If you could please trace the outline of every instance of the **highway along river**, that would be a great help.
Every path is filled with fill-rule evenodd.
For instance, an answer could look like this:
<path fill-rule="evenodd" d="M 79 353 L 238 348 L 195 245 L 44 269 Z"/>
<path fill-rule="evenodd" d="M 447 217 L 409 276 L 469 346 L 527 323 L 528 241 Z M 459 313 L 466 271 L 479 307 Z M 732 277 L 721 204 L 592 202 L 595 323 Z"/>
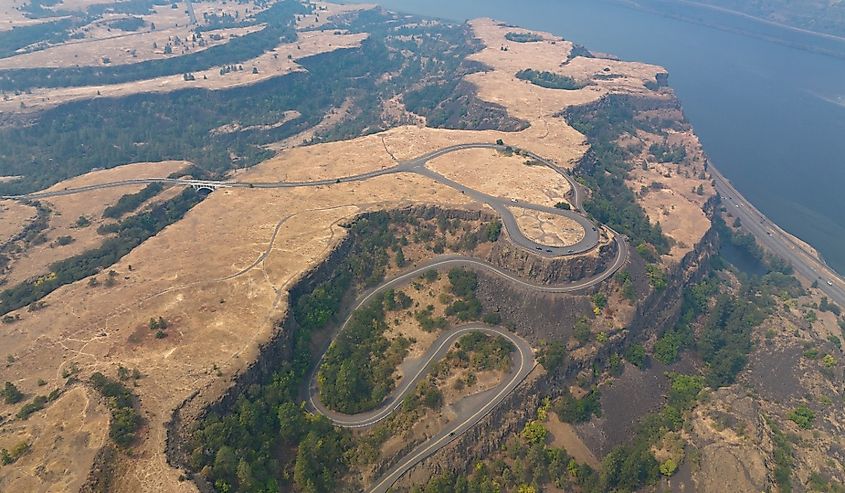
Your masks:
<path fill-rule="evenodd" d="M 637 60 L 662 65 L 670 71 L 670 81 L 713 162 L 753 204 L 782 227 L 818 248 L 831 266 L 845 274 L 845 193 L 845 65 L 845 59 L 805 51 L 780 44 L 635 10 L 602 0 L 392 0 L 377 0 L 389 9 L 460 20 L 488 16 L 529 28 L 553 32 L 585 45 L 588 49 L 615 54 L 627 60 Z M 759 23 L 731 16 L 716 20 L 713 13 L 691 12 L 695 16 L 707 16 L 709 21 L 730 24 L 732 28 L 760 32 Z M 804 44 L 816 42 L 829 48 L 830 42 L 772 27 L 767 32 L 779 30 L 778 36 Z"/>

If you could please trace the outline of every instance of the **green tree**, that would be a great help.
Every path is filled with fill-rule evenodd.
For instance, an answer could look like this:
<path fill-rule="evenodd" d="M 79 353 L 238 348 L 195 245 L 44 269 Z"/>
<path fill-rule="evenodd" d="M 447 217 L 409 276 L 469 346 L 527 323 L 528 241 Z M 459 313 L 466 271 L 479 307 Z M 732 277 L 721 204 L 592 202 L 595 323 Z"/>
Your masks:
<path fill-rule="evenodd" d="M 15 404 L 19 402 L 23 399 L 24 395 L 19 390 L 13 383 L 7 381 L 4 386 L 3 392 L 2 393 L 6 404 Z"/>
<path fill-rule="evenodd" d="M 535 420 L 527 423 L 522 432 L 522 437 L 530 444 L 544 444 L 546 441 L 548 436 L 548 432 L 541 422 Z"/>
<path fill-rule="evenodd" d="M 213 466 L 213 470 L 216 477 L 230 477 L 234 475 L 238 462 L 233 449 L 228 446 L 223 446 L 216 452 Z"/>

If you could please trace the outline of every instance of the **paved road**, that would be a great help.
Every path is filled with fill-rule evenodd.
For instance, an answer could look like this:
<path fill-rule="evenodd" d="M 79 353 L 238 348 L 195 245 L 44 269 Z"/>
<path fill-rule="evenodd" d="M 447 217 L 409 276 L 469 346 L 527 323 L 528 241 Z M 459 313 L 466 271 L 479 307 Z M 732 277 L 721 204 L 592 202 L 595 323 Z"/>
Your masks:
<path fill-rule="evenodd" d="M 567 180 L 570 185 L 570 198 L 574 210 L 562 210 L 550 206 L 534 204 L 492 196 L 467 187 L 427 168 L 427 162 L 447 154 L 463 150 L 485 148 L 503 151 L 508 148 L 503 145 L 484 143 L 468 143 L 455 145 L 439 149 L 410 160 L 400 162 L 395 166 L 355 175 L 325 180 L 285 182 L 246 182 L 197 180 L 166 178 L 132 179 L 47 192 L 39 192 L 15 196 L 0 196 L 1 199 L 33 200 L 81 193 L 109 188 L 157 183 L 168 185 L 219 188 L 238 188 L 271 189 L 326 186 L 333 184 L 355 182 L 395 173 L 414 173 L 428 177 L 488 205 L 498 213 L 510 237 L 515 244 L 538 255 L 550 258 L 583 253 L 597 246 L 599 235 L 598 229 L 588 218 L 577 211 L 582 210 L 583 188 L 570 175 L 550 161 L 528 151 L 513 149 L 548 167 Z M 585 236 L 575 244 L 563 247 L 545 245 L 530 239 L 522 233 L 511 210 L 515 207 L 538 211 L 567 218 L 576 222 L 584 229 Z"/>
<path fill-rule="evenodd" d="M 616 256 L 612 265 L 597 275 L 571 283 L 556 285 L 544 285 L 532 283 L 521 279 L 486 262 L 470 257 L 458 255 L 446 255 L 433 258 L 363 294 L 356 303 L 339 330 L 343 331 L 352 318 L 352 314 L 381 293 L 389 289 L 404 286 L 416 279 L 423 273 L 431 269 L 460 267 L 489 272 L 510 282 L 539 292 L 566 293 L 578 291 L 597 285 L 611 276 L 624 265 L 628 257 L 627 243 L 620 237 Z M 322 365 L 325 350 L 310 376 L 308 406 L 314 411 L 320 412 L 340 426 L 355 428 L 371 426 L 386 418 L 400 405 L 403 398 L 427 372 L 431 362 L 440 359 L 435 349 L 440 343 L 450 338 L 451 331 L 447 331 L 440 336 L 426 355 L 420 358 L 416 365 L 406 369 L 407 376 L 376 410 L 351 416 L 331 411 L 320 402 L 317 384 L 317 370 Z"/>
<path fill-rule="evenodd" d="M 486 148 L 504 151 L 506 146 L 486 143 L 471 143 L 446 147 L 390 167 L 356 175 L 332 179 L 296 182 L 253 182 L 186 180 L 167 178 L 135 179 L 48 192 L 40 192 L 19 196 L 0 196 L 5 199 L 32 200 L 73 194 L 114 187 L 160 183 L 167 185 L 219 188 L 243 188 L 266 189 L 326 186 L 331 184 L 354 182 L 394 173 L 416 173 L 430 178 L 488 205 L 498 213 L 512 242 L 543 257 L 558 257 L 586 252 L 598 244 L 599 236 L 598 227 L 580 213 L 584 192 L 582 187 L 554 163 L 526 150 L 518 152 L 550 168 L 568 181 L 571 187 L 570 200 L 574 210 L 562 210 L 550 206 L 526 203 L 489 195 L 465 186 L 426 167 L 432 159 L 451 153 L 468 149 Z M 320 403 L 317 386 L 317 373 L 325 355 L 326 347 L 309 380 L 307 407 L 325 415 L 338 425 L 353 428 L 372 426 L 387 417 L 401 404 L 402 400 L 429 371 L 433 363 L 444 356 L 453 342 L 466 333 L 476 331 L 500 335 L 511 341 L 517 350 L 512 372 L 492 391 L 465 399 L 464 409 L 458 410 L 458 417 L 390 469 L 370 491 L 383 493 L 409 469 L 447 444 L 477 423 L 518 386 L 536 365 L 532 348 L 525 340 L 501 328 L 472 325 L 454 328 L 443 333 L 423 357 L 404 368 L 406 376 L 378 409 L 352 416 L 333 412 Z M 353 312 L 384 290 L 409 282 L 425 270 L 438 267 L 461 266 L 488 271 L 512 283 L 537 291 L 560 293 L 576 291 L 598 284 L 612 275 L 628 260 L 628 247 L 624 237 L 614 232 L 614 239 L 617 243 L 617 255 L 612 265 L 596 276 L 574 283 L 556 286 L 537 285 L 520 279 L 487 263 L 467 257 L 449 256 L 435 258 L 364 294 L 340 328 L 344 329 L 349 322 Z M 575 244 L 565 247 L 545 246 L 526 237 L 519 228 L 511 210 L 514 206 L 569 218 L 582 226 L 585 232 L 584 238 Z"/>
<path fill-rule="evenodd" d="M 447 353 L 452 343 L 467 332 L 478 331 L 503 336 L 513 343 L 517 351 L 515 363 L 510 374 L 495 388 L 462 409 L 457 410 L 458 416 L 437 433 L 406 456 L 383 475 L 370 491 L 376 493 L 383 493 L 409 469 L 445 446 L 461 434 L 471 428 L 507 397 L 525 378 L 536 365 L 532 348 L 524 339 L 501 328 L 476 325 L 455 327 L 441 334 L 424 355 L 405 367 L 404 377 L 379 408 L 368 412 L 351 415 L 335 412 L 325 407 L 320 400 L 317 382 L 317 375 L 328 347 L 323 348 L 322 356 L 313 370 L 309 380 L 307 408 L 312 411 L 321 413 L 340 426 L 350 428 L 363 428 L 372 426 L 391 415 L 401 404 L 405 396 L 414 390 L 418 382 L 425 377 L 433 365 Z M 578 291 L 601 283 L 618 271 L 628 260 L 628 246 L 623 237 L 617 234 L 617 256 L 609 267 L 597 275 L 573 283 L 551 286 L 532 283 L 518 278 L 488 263 L 469 257 L 456 255 L 442 256 L 431 259 L 363 294 L 338 330 L 343 331 L 351 319 L 353 313 L 384 291 L 409 283 L 431 268 L 462 267 L 489 272 L 517 285 L 540 292 L 563 293 Z"/>
<path fill-rule="evenodd" d="M 716 188 L 723 199 L 723 203 L 730 213 L 741 220 L 742 228 L 754 235 L 764 248 L 788 261 L 798 274 L 810 280 L 817 280 L 819 287 L 830 300 L 845 308 L 845 281 L 812 252 L 770 220 L 743 197 L 721 173 L 711 165 L 709 169 L 716 184 Z"/>

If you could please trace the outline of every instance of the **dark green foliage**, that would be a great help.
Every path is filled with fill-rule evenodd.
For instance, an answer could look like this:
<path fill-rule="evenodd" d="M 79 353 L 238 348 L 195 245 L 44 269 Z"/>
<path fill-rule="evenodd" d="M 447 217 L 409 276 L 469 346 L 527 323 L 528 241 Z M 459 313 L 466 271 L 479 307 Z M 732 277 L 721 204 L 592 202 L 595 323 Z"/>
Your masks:
<path fill-rule="evenodd" d="M 590 340 L 591 334 L 591 326 L 589 320 L 584 317 L 580 317 L 575 323 L 573 330 L 573 334 L 576 339 L 582 344 L 586 343 Z"/>
<path fill-rule="evenodd" d="M 660 336 L 655 344 L 653 352 L 654 358 L 664 364 L 671 364 L 678 360 L 681 351 L 693 347 L 695 343 L 692 324 L 697 318 L 707 310 L 709 301 L 718 289 L 715 281 L 706 279 L 686 288 L 681 309 L 681 315 L 675 325 Z"/>
<path fill-rule="evenodd" d="M 654 358 L 658 361 L 666 365 L 672 364 L 678 360 L 680 351 L 684 345 L 684 336 L 688 334 L 675 331 L 668 331 L 659 337 L 654 346 L 653 351 Z"/>
<path fill-rule="evenodd" d="M 600 396 L 599 390 L 593 390 L 579 400 L 574 397 L 568 391 L 554 403 L 553 409 L 562 421 L 569 423 L 580 423 L 590 421 L 593 415 L 601 417 Z"/>
<path fill-rule="evenodd" d="M 584 206 L 587 212 L 600 222 L 629 236 L 634 244 L 650 243 L 662 254 L 669 251 L 669 241 L 662 233 L 659 223 L 652 225 L 642 208 L 638 204 L 635 196 L 625 183 L 631 164 L 625 160 L 630 157 L 614 143 L 624 133 L 634 133 L 636 129 L 635 111 L 632 104 L 623 97 L 608 97 L 601 106 L 589 106 L 571 109 L 566 114 L 567 120 L 574 128 L 588 137 L 592 148 L 578 168 L 578 172 L 593 193 Z"/>
<path fill-rule="evenodd" d="M 839 483 L 828 475 L 817 472 L 810 473 L 808 480 L 808 491 L 823 493 L 845 493 L 845 484 Z"/>
<path fill-rule="evenodd" d="M 801 429 L 809 429 L 813 427 L 813 423 L 815 419 L 815 413 L 810 408 L 803 404 L 789 413 L 788 418 L 797 424 Z"/>
<path fill-rule="evenodd" d="M 638 368 L 643 369 L 648 366 L 648 357 L 644 348 L 643 345 L 638 343 L 629 346 L 626 350 L 624 355 L 626 360 Z"/>
<path fill-rule="evenodd" d="M 0 292 L 0 314 L 5 314 L 39 300 L 59 287 L 95 274 L 102 269 L 110 266 L 148 238 L 156 234 L 168 225 L 182 218 L 188 210 L 203 198 L 192 190 L 188 189 L 169 201 L 159 204 L 150 210 L 128 218 L 108 228 L 108 233 L 116 233 L 115 237 L 105 240 L 101 246 L 58 262 L 50 266 L 50 271 L 56 275 L 50 277 L 27 281 Z"/>
<path fill-rule="evenodd" d="M 469 475 L 445 474 L 431 478 L 426 484 L 412 487 L 412 493 L 487 493 L 524 491 L 521 487 L 528 486 L 534 487 L 532 491 L 544 491 L 543 485 L 554 485 L 557 490 L 596 493 L 600 492 L 597 474 L 588 466 L 579 464 L 563 449 L 546 445 L 542 439 L 548 434 L 541 422 L 531 421 L 522 432 L 513 437 L 506 443 L 503 453 L 505 458 L 476 463 Z"/>
<path fill-rule="evenodd" d="M 543 41 L 543 37 L 537 34 L 531 33 L 526 33 L 508 32 L 505 36 L 506 39 L 513 42 L 524 43 Z"/>
<path fill-rule="evenodd" d="M 429 269 L 423 273 L 421 277 L 427 282 L 431 283 L 439 279 L 440 275 L 437 270 L 433 269 Z"/>
<path fill-rule="evenodd" d="M 104 218 L 118 219 L 127 213 L 135 210 L 142 204 L 159 193 L 163 190 L 163 185 L 156 183 L 147 185 L 144 189 L 136 193 L 124 195 L 119 199 L 117 203 L 106 208 L 103 213 Z"/>
<path fill-rule="evenodd" d="M 96 84 L 116 84 L 155 77 L 200 71 L 216 66 L 234 64 L 257 56 L 276 47 L 280 41 L 292 42 L 296 39 L 295 24 L 295 15 L 305 13 L 307 9 L 297 0 L 281 0 L 254 17 L 258 23 L 267 23 L 267 27 L 259 31 L 235 38 L 224 44 L 214 46 L 183 56 L 145 61 L 137 63 L 113 66 L 9 69 L 0 71 L 0 90 L 12 91 L 17 90 L 21 91 L 37 87 L 72 87 Z"/>
<path fill-rule="evenodd" d="M 410 308 L 413 304 L 413 299 L 401 291 L 397 292 L 393 289 L 389 289 L 383 293 L 384 303 L 385 310 L 391 311 L 402 310 Z"/>
<path fill-rule="evenodd" d="M 482 321 L 486 324 L 491 326 L 495 326 L 500 325 L 502 320 L 500 315 L 495 312 L 486 312 L 482 317 Z"/>
<path fill-rule="evenodd" d="M 542 348 L 538 360 L 549 373 L 558 373 L 564 370 L 565 368 L 564 364 L 566 360 L 566 346 L 561 342 L 557 341 L 553 341 L 548 343 Z"/>
<path fill-rule="evenodd" d="M 736 376 L 744 367 L 751 348 L 751 330 L 766 317 L 761 309 L 746 297 L 733 298 L 727 295 L 720 295 L 706 321 L 698 345 L 701 356 L 708 365 L 707 382 L 712 388 L 733 384 Z"/>
<path fill-rule="evenodd" d="M 378 283 L 382 278 L 389 258 L 385 253 L 397 241 L 393 227 L 414 222 L 412 218 L 401 213 L 380 212 L 364 216 L 349 226 L 349 236 L 353 242 L 350 252 L 328 279 L 306 292 L 293 294 L 292 304 L 298 327 L 292 341 L 291 357 L 280 362 L 280 367 L 269 381 L 250 387 L 224 415 L 211 414 L 201 422 L 188 446 L 191 469 L 197 472 L 207 468 L 209 480 L 217 490 L 243 491 L 248 481 L 252 491 L 275 491 L 292 489 L 291 482 L 301 491 L 332 491 L 337 477 L 346 469 L 351 441 L 349 432 L 334 428 L 324 417 L 307 415 L 298 403 L 298 389 L 311 367 L 310 336 L 335 319 L 344 295 L 351 287 Z M 366 352 L 365 348 L 348 347 L 360 340 L 370 348 L 383 347 L 384 339 L 378 330 L 384 322 L 383 314 L 389 302 L 385 299 L 357 314 L 355 325 L 345 337 L 340 349 L 358 354 Z M 387 358 L 394 358 L 394 365 L 369 368 L 369 354 L 360 375 L 345 375 L 356 380 L 354 389 L 362 393 L 355 398 L 372 398 L 374 386 L 384 388 L 393 382 L 370 380 L 374 376 L 395 370 L 396 355 L 407 349 L 407 340 L 389 342 Z M 333 357 L 328 371 L 337 386 L 340 358 Z M 396 305 L 409 304 L 400 292 L 393 292 L 393 301 Z M 280 460 L 279 450 L 286 451 Z"/>
<path fill-rule="evenodd" d="M 141 424 L 141 415 L 134 405 L 135 398 L 129 389 L 121 383 L 111 379 L 99 372 L 95 372 L 90 378 L 91 385 L 104 397 L 112 415 L 109 430 L 109 436 L 119 447 L 128 447 L 137 439 L 135 434 Z"/>
<path fill-rule="evenodd" d="M 22 406 L 16 415 L 19 419 L 26 420 L 32 414 L 44 408 L 49 399 L 45 396 L 35 396 L 32 401 Z"/>
<path fill-rule="evenodd" d="M 286 477 L 301 491 L 333 491 L 335 479 L 346 469 L 346 458 L 343 454 L 350 446 L 349 433 L 333 427 L 326 417 L 306 414 L 296 402 L 299 382 L 305 373 L 297 374 L 288 362 L 284 362 L 269 382 L 251 386 L 237 401 L 231 410 L 223 415 L 211 414 L 200 423 L 187 447 L 190 457 L 190 466 L 194 471 L 207 470 L 209 482 L 219 491 L 270 491 L 291 490 L 292 486 L 282 487 L 283 468 L 287 470 Z M 284 458 L 280 460 L 280 451 L 285 451 Z"/>
<path fill-rule="evenodd" d="M 319 417 L 317 426 L 305 434 L 304 439 L 299 443 L 294 470 L 294 481 L 300 491 L 307 493 L 319 493 L 333 491 L 335 484 L 335 477 L 345 469 L 344 460 L 344 454 L 348 445 L 348 439 L 343 435 L 334 431 L 325 417 Z M 244 483 L 241 479 L 239 483 Z"/>
<path fill-rule="evenodd" d="M 30 25 L 26 26 L 17 26 L 12 29 L 0 32 L 0 58 L 4 58 L 15 55 L 17 50 L 24 48 L 39 42 L 50 43 L 59 43 L 68 39 L 69 31 L 75 23 L 70 19 L 62 19 L 56 21 Z"/>
<path fill-rule="evenodd" d="M 794 461 L 792 447 L 787 437 L 775 423 L 767 418 L 767 421 L 772 430 L 773 456 L 775 468 L 774 472 L 775 480 L 780 489 L 780 493 L 791 493 L 792 489 L 791 475 Z"/>
<path fill-rule="evenodd" d="M 478 299 L 473 296 L 466 300 L 460 299 L 453 302 L 453 303 L 446 307 L 445 312 L 446 316 L 454 316 L 461 321 L 465 321 L 476 320 L 480 318 L 482 313 L 482 307 Z"/>
<path fill-rule="evenodd" d="M 834 303 L 830 302 L 827 297 L 822 297 L 822 298 L 819 304 L 819 310 L 823 312 L 830 312 L 837 316 L 841 315 L 841 310 L 839 306 Z"/>
<path fill-rule="evenodd" d="M 467 366 L 476 371 L 498 369 L 507 371 L 510 367 L 510 354 L 516 349 L 511 342 L 501 336 L 492 336 L 479 332 L 472 332 L 461 337 L 458 342 L 455 350 L 450 354 L 450 358 L 458 361 L 461 366 Z"/>
<path fill-rule="evenodd" d="M 102 98 L 65 104 L 45 111 L 31 125 L 0 128 L 0 175 L 23 175 L 24 179 L 0 184 L 0 194 L 25 193 L 44 188 L 97 167 L 110 168 L 127 163 L 175 159 L 192 161 L 201 169 L 216 173 L 253 165 L 271 155 L 262 145 L 281 140 L 316 125 L 329 110 L 350 99 L 358 112 L 317 135 L 315 141 L 344 139 L 384 129 L 379 102 L 406 92 L 423 78 L 433 82 L 460 79 L 462 74 L 481 69 L 462 67 L 463 60 L 476 46 L 468 27 L 444 24 L 436 26 L 401 26 L 388 22 L 390 15 L 373 9 L 333 27 L 371 34 L 359 48 L 339 50 L 298 60 L 307 71 L 274 78 L 249 86 L 216 91 L 186 89 L 164 94 L 142 94 L 118 99 Z M 287 110 L 297 110 L 302 116 L 280 126 L 275 125 Z M 414 36 L 421 44 L 405 51 L 401 35 Z M 221 132 L 213 130 L 230 123 L 239 123 L 244 130 L 237 132 Z M 182 74 L 193 71 L 178 65 L 173 73 Z M 221 46 L 228 47 L 253 35 L 248 35 Z M 95 67 L 96 71 L 119 67 Z M 478 123 L 467 120 L 468 128 Z M 213 47 L 200 53 L 212 52 Z"/>
<path fill-rule="evenodd" d="M 519 79 L 528 81 L 535 85 L 550 89 L 573 90 L 584 88 L 584 85 L 577 82 L 571 77 L 550 72 L 544 71 L 537 71 L 530 69 L 526 69 L 517 73 L 516 76 Z"/>
<path fill-rule="evenodd" d="M 345 328 L 337 337 L 325 355 L 318 377 L 321 401 L 330 408 L 349 414 L 365 411 L 377 407 L 394 386 L 393 373 L 407 352 L 407 344 L 389 342 L 383 335 L 387 327 L 384 318 L 384 305 L 382 297 L 378 298 L 356 311 Z"/>
<path fill-rule="evenodd" d="M 419 310 L 414 313 L 414 317 L 420 325 L 421 329 L 427 332 L 432 332 L 436 330 L 440 330 L 446 328 L 448 325 L 448 321 L 443 317 L 433 317 L 433 306 L 422 310 Z"/>
<path fill-rule="evenodd" d="M 65 246 L 70 244 L 74 241 L 75 241 L 73 237 L 67 235 L 63 235 L 56 238 L 56 242 L 55 240 L 56 245 L 61 246 Z"/>
<path fill-rule="evenodd" d="M 599 309 L 603 309 L 607 307 L 608 300 L 606 295 L 601 292 L 596 292 L 592 297 L 593 304 Z"/>
<path fill-rule="evenodd" d="M 19 402 L 23 399 L 24 395 L 19 390 L 13 383 L 6 381 L 2 393 L 3 399 L 6 404 L 15 404 Z"/>
<path fill-rule="evenodd" d="M 486 224 L 485 230 L 485 234 L 487 241 L 492 242 L 497 241 L 501 233 L 502 228 L 502 224 L 498 219 Z"/>
<path fill-rule="evenodd" d="M 463 269 L 456 268 L 451 270 L 448 275 L 450 283 L 450 292 L 459 298 L 446 307 L 445 314 L 448 316 L 454 316 L 461 321 L 477 320 L 481 317 L 483 309 L 480 302 L 474 294 L 478 286 L 478 277 L 475 272 Z"/>
<path fill-rule="evenodd" d="M 478 278 L 476 272 L 458 268 L 456 268 L 449 271 L 450 291 L 455 295 L 459 297 L 465 298 L 473 296 L 478 286 Z"/>
<path fill-rule="evenodd" d="M 675 146 L 671 146 L 664 144 L 652 144 L 649 149 L 650 154 L 660 163 L 669 163 L 669 162 L 677 164 L 684 162 L 687 156 L 685 147 L 681 145 Z"/>
<path fill-rule="evenodd" d="M 139 17 L 129 16 L 130 17 L 123 18 L 109 22 L 108 25 L 111 28 L 132 32 L 137 31 L 145 26 L 145 21 Z"/>
<path fill-rule="evenodd" d="M 635 491 L 644 485 L 653 484 L 660 478 L 659 465 L 652 454 L 647 443 L 636 441 L 634 445 L 616 447 L 606 456 L 602 462 L 601 482 L 604 491 Z"/>
<path fill-rule="evenodd" d="M 656 291 L 660 291 L 666 288 L 667 284 L 667 276 L 665 271 L 657 264 L 648 264 L 646 267 L 649 283 Z"/>
<path fill-rule="evenodd" d="M 624 363 L 622 357 L 617 354 L 614 354 L 609 357 L 607 366 L 608 372 L 612 376 L 617 377 L 621 376 L 624 372 Z"/>
<path fill-rule="evenodd" d="M 630 273 L 627 271 L 622 271 L 616 276 L 621 284 L 622 293 L 625 298 L 630 301 L 635 301 L 637 297 L 635 288 Z"/>
<path fill-rule="evenodd" d="M 681 411 L 685 411 L 691 409 L 700 393 L 704 388 L 704 377 L 688 375 L 673 372 L 668 375 L 670 379 L 671 383 L 668 400 L 668 405 Z"/>

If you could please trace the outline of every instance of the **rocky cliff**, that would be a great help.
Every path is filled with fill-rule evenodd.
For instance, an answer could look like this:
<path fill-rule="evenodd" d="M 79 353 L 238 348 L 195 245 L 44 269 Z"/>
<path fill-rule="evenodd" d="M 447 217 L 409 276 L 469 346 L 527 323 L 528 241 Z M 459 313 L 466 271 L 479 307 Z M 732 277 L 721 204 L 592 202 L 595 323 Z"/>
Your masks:
<path fill-rule="evenodd" d="M 501 242 L 496 243 L 486 259 L 491 264 L 518 275 L 544 284 L 556 284 L 580 280 L 602 272 L 611 265 L 616 256 L 618 248 L 617 243 L 612 241 L 598 246 L 594 252 L 573 257 L 556 258 L 552 259 L 538 256 L 509 242 Z"/>
<path fill-rule="evenodd" d="M 507 438 L 518 432 L 534 417 L 540 401 L 543 397 L 557 398 L 575 375 L 597 363 L 601 366 L 611 355 L 622 352 L 629 343 L 648 339 L 674 324 L 679 316 L 683 290 L 689 283 L 698 281 L 706 270 L 711 256 L 717 251 L 719 238 L 715 230 L 711 229 L 694 248 L 676 265 L 670 269 L 667 287 L 659 291 L 652 291 L 638 301 L 635 314 L 627 330 L 609 340 L 588 359 L 569 359 L 566 369 L 552 376 L 539 365 L 520 387 L 472 429 L 458 438 L 449 446 L 442 449 L 413 468 L 397 485 L 401 490 L 433 475 L 448 472 L 465 473 L 477 461 L 500 449 Z M 498 307 L 503 320 L 518 333 L 532 342 L 557 338 L 566 340 L 571 332 L 574 320 L 590 311 L 591 305 L 587 295 L 548 295 L 526 292 L 483 277 L 479 287 L 479 298 L 486 308 Z M 628 269 L 634 277 L 644 276 L 641 259 L 634 255 Z M 716 204 L 715 200 L 708 203 L 708 212 L 712 212 Z"/>

